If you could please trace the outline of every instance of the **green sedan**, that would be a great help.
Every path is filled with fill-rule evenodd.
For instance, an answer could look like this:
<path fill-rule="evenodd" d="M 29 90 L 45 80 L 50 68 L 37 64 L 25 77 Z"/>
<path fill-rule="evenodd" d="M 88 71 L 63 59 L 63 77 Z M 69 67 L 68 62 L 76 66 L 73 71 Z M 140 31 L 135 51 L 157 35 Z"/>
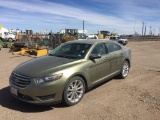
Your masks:
<path fill-rule="evenodd" d="M 16 98 L 22 101 L 35 104 L 53 104 L 58 103 L 62 101 L 69 106 L 74 105 L 80 102 L 84 95 L 87 90 L 100 83 L 112 78 L 116 76 L 123 79 L 127 77 L 129 72 L 129 68 L 131 67 L 131 49 L 127 47 L 123 46 L 118 43 L 108 40 L 97 40 L 91 39 L 93 40 L 77 40 L 64 43 L 59 46 L 53 50 L 48 53 L 50 54 L 34 59 L 30 60 L 19 65 L 15 68 L 11 74 L 9 79 L 10 87 L 11 94 Z"/>

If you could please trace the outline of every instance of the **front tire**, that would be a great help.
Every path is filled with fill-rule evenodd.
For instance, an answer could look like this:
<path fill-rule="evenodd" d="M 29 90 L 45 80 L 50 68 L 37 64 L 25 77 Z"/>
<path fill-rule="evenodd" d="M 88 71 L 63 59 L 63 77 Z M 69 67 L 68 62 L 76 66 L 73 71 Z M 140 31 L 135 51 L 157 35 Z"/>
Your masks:
<path fill-rule="evenodd" d="M 11 42 L 14 40 L 11 38 L 9 38 L 8 41 Z"/>
<path fill-rule="evenodd" d="M 124 61 L 122 65 L 121 71 L 119 75 L 119 78 L 124 79 L 128 76 L 129 70 L 129 62 L 128 61 Z"/>
<path fill-rule="evenodd" d="M 85 92 L 85 84 L 84 80 L 80 77 L 78 76 L 74 76 L 76 77 L 71 78 L 67 84 L 64 90 L 63 97 L 64 103 L 69 106 L 75 105 L 76 104 L 80 102 L 83 97 L 83 96 Z"/>
<path fill-rule="evenodd" d="M 122 45 L 123 45 L 122 41 L 117 42 Z"/>

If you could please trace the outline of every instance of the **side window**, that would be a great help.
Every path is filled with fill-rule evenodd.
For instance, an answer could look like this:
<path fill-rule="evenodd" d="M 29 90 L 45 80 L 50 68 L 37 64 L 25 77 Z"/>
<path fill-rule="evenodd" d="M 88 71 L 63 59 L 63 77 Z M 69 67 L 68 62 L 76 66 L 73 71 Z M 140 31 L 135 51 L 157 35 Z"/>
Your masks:
<path fill-rule="evenodd" d="M 105 46 L 107 47 L 108 51 L 108 52 L 112 52 L 116 51 L 121 50 L 121 47 L 119 45 L 112 43 L 106 43 Z"/>
<path fill-rule="evenodd" d="M 121 47 L 119 45 L 115 44 L 114 45 L 114 51 L 122 50 L 121 49 Z"/>
<path fill-rule="evenodd" d="M 105 46 L 103 43 L 99 43 L 101 44 L 97 44 L 92 51 L 91 54 L 98 54 L 102 55 L 107 54 Z"/>
<path fill-rule="evenodd" d="M 63 52 L 69 52 L 71 49 L 71 45 L 67 45 L 67 47 L 62 47 Z"/>

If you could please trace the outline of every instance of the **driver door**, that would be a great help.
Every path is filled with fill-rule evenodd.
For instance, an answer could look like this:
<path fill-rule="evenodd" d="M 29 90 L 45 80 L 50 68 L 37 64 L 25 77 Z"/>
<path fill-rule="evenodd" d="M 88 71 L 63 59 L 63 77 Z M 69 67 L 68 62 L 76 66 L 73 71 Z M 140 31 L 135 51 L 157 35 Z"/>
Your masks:
<path fill-rule="evenodd" d="M 102 80 L 104 78 L 109 75 L 110 67 L 110 56 L 107 52 L 107 50 L 104 44 L 105 43 L 100 43 L 96 45 L 93 49 L 91 53 L 92 54 L 99 55 L 102 57 L 100 58 L 99 58 L 91 60 L 90 61 L 88 65 L 89 65 L 89 71 L 88 71 L 89 73 L 90 83 L 93 84 L 97 82 Z"/>

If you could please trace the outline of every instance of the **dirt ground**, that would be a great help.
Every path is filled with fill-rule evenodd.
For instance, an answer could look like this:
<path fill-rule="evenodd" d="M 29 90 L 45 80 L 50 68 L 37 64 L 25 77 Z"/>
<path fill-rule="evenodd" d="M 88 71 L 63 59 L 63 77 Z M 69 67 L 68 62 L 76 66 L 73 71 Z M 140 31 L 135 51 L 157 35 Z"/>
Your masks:
<path fill-rule="evenodd" d="M 149 41 L 145 42 L 130 42 L 126 45 L 131 48 L 132 52 L 132 64 L 129 75 L 125 80 L 117 79 L 113 79 L 97 87 L 86 93 L 80 103 L 76 105 L 71 107 L 67 107 L 62 104 L 55 105 L 49 106 L 38 106 L 24 103 L 12 97 L 9 91 L 9 76 L 13 69 L 19 64 L 25 61 L 30 59 L 34 59 L 33 57 L 14 55 L 8 53 L 9 49 L 3 47 L 0 53 L 0 107 L 0 120 L 160 120 L 160 41 Z"/>

